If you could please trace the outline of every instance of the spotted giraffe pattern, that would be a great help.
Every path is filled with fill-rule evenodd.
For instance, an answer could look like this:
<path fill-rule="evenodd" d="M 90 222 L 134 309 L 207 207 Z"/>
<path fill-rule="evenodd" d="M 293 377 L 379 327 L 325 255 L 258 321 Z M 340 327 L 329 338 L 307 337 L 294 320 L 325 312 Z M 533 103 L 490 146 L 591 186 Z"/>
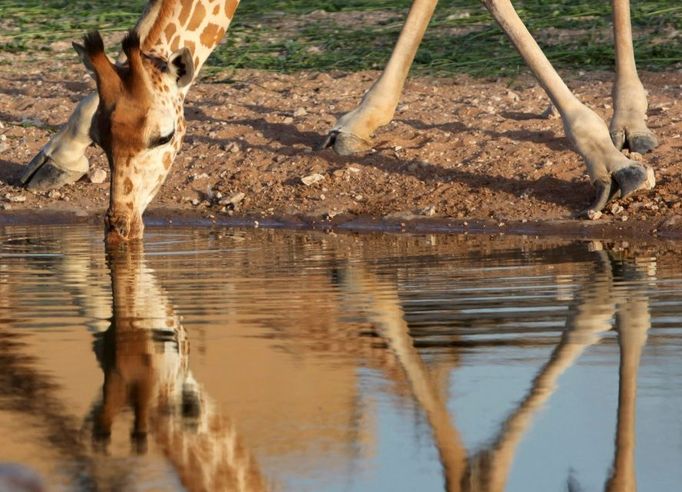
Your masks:
<path fill-rule="evenodd" d="M 133 33 L 124 40 L 125 57 L 115 68 L 105 57 L 101 39 L 87 39 L 80 51 L 86 65 L 94 71 L 98 85 L 99 105 L 93 121 L 92 137 L 106 152 L 111 169 L 111 192 L 109 209 L 107 213 L 107 239 L 113 242 L 142 237 L 143 229 L 142 214 L 161 187 L 180 149 L 186 126 L 183 111 L 184 101 L 189 89 L 209 55 L 225 34 L 238 6 L 239 0 L 155 0 L 148 4 Z"/>

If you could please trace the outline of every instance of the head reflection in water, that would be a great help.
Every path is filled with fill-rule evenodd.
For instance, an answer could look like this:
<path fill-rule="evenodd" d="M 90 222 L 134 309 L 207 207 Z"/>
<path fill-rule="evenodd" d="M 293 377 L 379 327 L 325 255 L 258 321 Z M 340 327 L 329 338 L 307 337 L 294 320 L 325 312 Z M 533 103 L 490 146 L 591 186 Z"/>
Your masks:
<path fill-rule="evenodd" d="M 334 277 L 349 302 L 362 312 L 396 357 L 410 385 L 415 401 L 425 414 L 435 442 L 443 469 L 445 489 L 452 492 L 504 492 L 516 450 L 537 412 L 556 390 L 558 378 L 572 365 L 586 348 L 600 341 L 600 336 L 611 329 L 613 317 L 621 354 L 617 424 L 613 467 L 604 487 L 607 492 L 636 491 L 634 455 L 636 390 L 639 362 L 651 323 L 647 298 L 628 284 L 635 280 L 643 280 L 651 272 L 618 259 L 605 251 L 600 243 L 592 243 L 590 247 L 595 264 L 594 274 L 584 284 L 571 308 L 562 337 L 548 360 L 536 375 L 530 388 L 515 410 L 508 415 L 490 446 L 470 457 L 447 409 L 445 398 L 440 395 L 414 345 L 395 288 L 363 269 L 354 267 L 336 272 Z M 568 490 L 581 490 L 574 478 L 568 476 Z"/>
<path fill-rule="evenodd" d="M 159 285 L 152 270 L 145 265 L 142 242 L 132 242 L 107 250 L 107 256 L 110 268 L 113 299 L 113 316 L 111 326 L 95 340 L 95 352 L 104 373 L 104 381 L 101 399 L 92 410 L 92 427 L 93 441 L 100 452 L 107 453 L 114 422 L 129 406 L 135 416 L 130 434 L 134 452 L 145 453 L 151 438 L 173 466 L 184 486 L 191 491 L 208 491 L 231 490 L 257 491 L 267 489 L 254 459 L 243 445 L 235 427 L 227 416 L 222 414 L 193 377 L 189 368 L 189 342 L 186 332 L 165 293 Z"/>

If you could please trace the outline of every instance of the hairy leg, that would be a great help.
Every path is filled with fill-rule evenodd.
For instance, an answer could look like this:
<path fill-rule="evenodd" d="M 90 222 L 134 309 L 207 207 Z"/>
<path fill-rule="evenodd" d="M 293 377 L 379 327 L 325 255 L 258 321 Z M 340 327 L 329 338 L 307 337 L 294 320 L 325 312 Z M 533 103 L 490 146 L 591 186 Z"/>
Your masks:
<path fill-rule="evenodd" d="M 414 0 L 399 38 L 384 72 L 364 96 L 359 106 L 339 119 L 322 145 L 323 149 L 332 146 L 337 153 L 344 155 L 366 150 L 370 147 L 371 138 L 376 129 L 389 123 L 392 119 L 411 65 L 436 6 L 438 0 Z"/>
<path fill-rule="evenodd" d="M 586 212 L 590 218 L 597 217 L 599 213 L 612 197 L 617 195 L 626 196 L 640 189 L 651 189 L 655 184 L 653 170 L 647 166 L 627 158 L 614 146 L 608 128 L 601 118 L 577 99 L 556 72 L 519 17 L 509 0 L 484 0 L 485 5 L 510 39 L 549 96 L 561 115 L 566 135 L 584 160 L 591 180 L 597 191 L 596 199 Z"/>
<path fill-rule="evenodd" d="M 647 94 L 638 76 L 635 61 L 632 37 L 629 0 L 612 0 L 614 34 L 616 57 L 616 79 L 613 89 L 614 113 L 610 126 L 611 137 L 617 149 L 628 148 L 641 154 L 654 149 L 658 144 L 656 137 L 646 126 Z"/>
<path fill-rule="evenodd" d="M 98 105 L 98 97 L 96 93 L 87 97 L 80 102 L 66 124 L 40 151 L 29 164 L 20 181 L 30 189 L 39 190 L 47 190 L 57 188 L 76 181 L 88 172 L 89 165 L 84 153 L 86 148 L 91 144 L 90 131 L 91 122 Z"/>

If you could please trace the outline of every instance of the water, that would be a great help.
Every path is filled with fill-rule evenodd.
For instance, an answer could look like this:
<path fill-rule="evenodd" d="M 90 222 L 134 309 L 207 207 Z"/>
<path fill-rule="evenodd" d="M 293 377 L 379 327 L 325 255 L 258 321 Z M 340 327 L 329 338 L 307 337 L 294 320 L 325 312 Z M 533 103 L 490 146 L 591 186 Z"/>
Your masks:
<path fill-rule="evenodd" d="M 105 253 L 100 227 L 0 228 L 0 462 L 20 462 L 41 474 L 52 490 L 172 491 L 179 490 L 386 491 L 474 490 L 479 491 L 682 491 L 682 350 L 682 266 L 678 244 L 661 248 L 628 245 L 458 236 L 337 235 L 274 231 L 148 229 L 144 246 Z"/>

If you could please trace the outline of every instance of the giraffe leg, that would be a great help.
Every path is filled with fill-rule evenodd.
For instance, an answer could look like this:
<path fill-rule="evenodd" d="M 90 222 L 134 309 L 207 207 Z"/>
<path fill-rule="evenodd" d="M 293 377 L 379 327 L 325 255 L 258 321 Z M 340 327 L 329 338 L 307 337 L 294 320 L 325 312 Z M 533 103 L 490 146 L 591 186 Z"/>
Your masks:
<path fill-rule="evenodd" d="M 647 94 L 637 74 L 632 39 L 629 0 L 612 0 L 614 34 L 616 54 L 616 81 L 613 88 L 614 114 L 610 126 L 611 137 L 616 147 L 620 149 L 624 147 L 636 152 L 645 153 L 655 148 L 658 144 L 656 137 L 646 126 Z"/>
<path fill-rule="evenodd" d="M 399 38 L 384 72 L 364 96 L 359 106 L 339 119 L 322 144 L 322 148 L 333 147 L 338 154 L 345 155 L 367 150 L 371 147 L 371 138 L 376 129 L 389 123 L 392 119 L 411 65 L 438 0 L 414 0 Z"/>
<path fill-rule="evenodd" d="M 96 93 L 87 97 L 80 102 L 66 124 L 40 151 L 28 165 L 26 170 L 21 178 L 21 183 L 31 190 L 51 190 L 75 182 L 88 172 L 89 164 L 84 154 L 85 150 L 91 143 L 90 130 L 92 118 L 97 108 L 99 99 Z"/>
<path fill-rule="evenodd" d="M 509 0 L 484 0 L 485 5 L 510 39 L 549 96 L 561 115 L 566 135 L 584 160 L 591 180 L 597 191 L 597 195 L 594 202 L 585 212 L 588 217 L 595 218 L 611 197 L 619 195 L 624 197 L 641 189 L 653 189 L 655 182 L 653 170 L 648 166 L 627 158 L 613 144 L 609 130 L 601 118 L 577 99 L 556 72 L 519 17 Z"/>

